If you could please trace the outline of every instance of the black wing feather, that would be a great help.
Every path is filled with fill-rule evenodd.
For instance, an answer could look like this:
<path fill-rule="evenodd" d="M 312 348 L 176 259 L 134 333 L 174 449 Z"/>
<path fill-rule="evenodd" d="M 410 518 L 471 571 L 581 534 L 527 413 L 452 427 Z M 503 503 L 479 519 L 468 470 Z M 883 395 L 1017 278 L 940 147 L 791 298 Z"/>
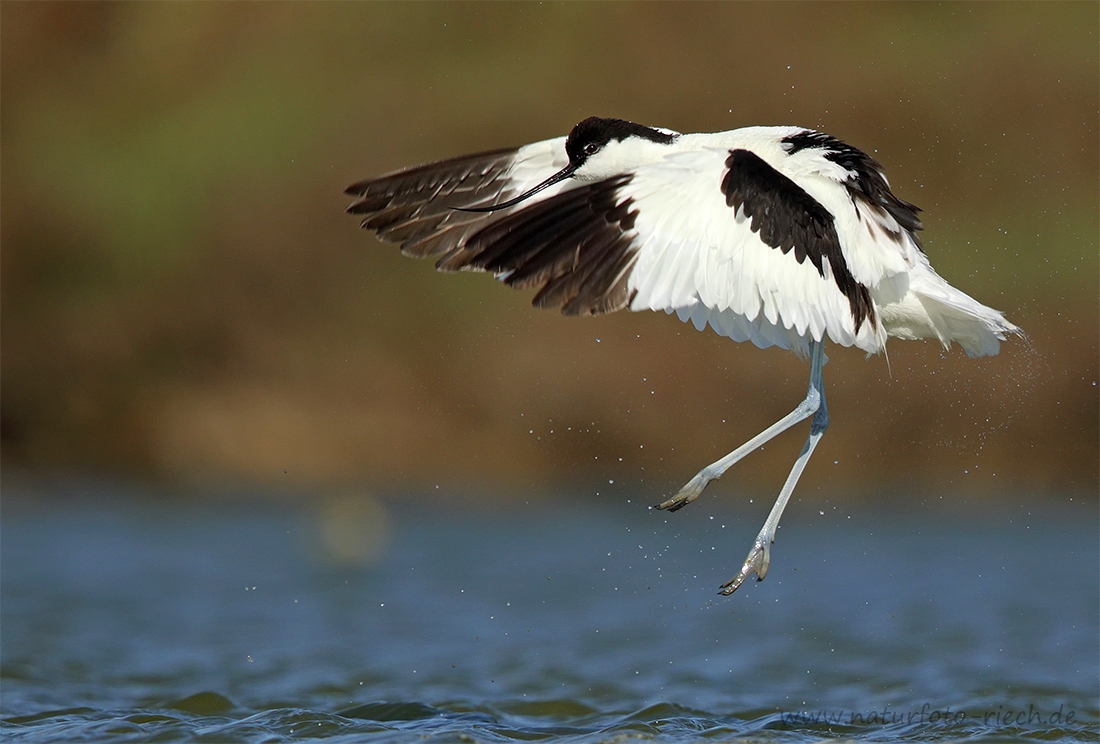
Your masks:
<path fill-rule="evenodd" d="M 510 195 L 509 172 L 517 149 L 511 148 L 483 152 L 395 172 L 357 183 L 347 188 L 345 194 L 359 198 L 346 209 L 348 213 L 366 215 L 361 223 L 362 228 L 376 231 L 379 239 L 400 244 L 403 253 L 416 257 L 427 257 L 446 252 L 478 230 L 484 223 L 484 215 L 457 211 L 457 209 L 490 204 Z"/>
<path fill-rule="evenodd" d="M 899 226 L 913 233 L 922 230 L 923 226 L 918 216 L 920 208 L 894 195 L 884 175 L 882 166 L 872 157 L 863 151 L 829 135 L 819 132 L 807 130 L 784 138 L 783 142 L 789 155 L 810 148 L 821 148 L 825 158 L 841 166 L 852 174 L 845 184 L 853 198 L 857 198 L 869 205 L 885 211 L 895 219 Z"/>
<path fill-rule="evenodd" d="M 630 300 L 627 282 L 637 251 L 633 231 L 636 212 L 620 191 L 632 179 L 628 175 L 577 186 L 539 201 L 492 213 L 471 213 L 458 210 L 497 203 L 520 193 L 508 176 L 517 150 L 511 149 L 481 153 L 400 171 L 357 183 L 345 192 L 358 198 L 346 211 L 363 216 L 360 226 L 377 232 L 379 239 L 400 244 L 403 254 L 419 257 L 439 256 L 437 268 L 444 271 L 467 270 L 487 271 L 501 276 L 507 285 L 518 288 L 539 287 L 532 303 L 539 307 L 560 307 L 564 314 L 599 314 L 625 308 Z"/>
<path fill-rule="evenodd" d="M 866 319 L 874 325 L 876 321 L 868 288 L 855 280 L 844 259 L 832 214 L 792 180 L 778 171 L 753 152 L 742 149 L 731 150 L 726 162 L 727 171 L 720 185 L 728 206 L 741 210 L 751 220 L 750 227 L 768 245 L 786 254 L 793 250 L 799 264 L 808 259 L 822 277 L 826 276 L 826 261 L 838 289 L 848 298 L 856 332 Z"/>

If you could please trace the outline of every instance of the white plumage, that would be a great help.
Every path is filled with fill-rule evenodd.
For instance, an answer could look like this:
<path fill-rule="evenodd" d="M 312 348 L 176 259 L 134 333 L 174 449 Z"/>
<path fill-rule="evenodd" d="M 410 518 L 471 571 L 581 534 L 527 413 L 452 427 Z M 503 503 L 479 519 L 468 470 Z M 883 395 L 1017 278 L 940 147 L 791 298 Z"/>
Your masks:
<path fill-rule="evenodd" d="M 871 353 L 883 351 L 888 337 L 956 342 L 971 356 L 995 354 L 1006 335 L 1021 332 L 1002 315 L 949 285 L 932 268 L 920 247 L 918 209 L 893 195 L 878 163 L 861 151 L 824 134 L 796 127 L 751 127 L 715 134 L 680 134 L 620 120 L 591 117 L 577 125 L 569 135 L 516 148 L 457 158 L 369 179 L 347 189 L 357 199 L 347 211 L 365 216 L 361 224 L 414 257 L 437 256 L 439 269 L 489 271 L 511 286 L 538 288 L 535 305 L 560 307 L 566 314 L 596 314 L 622 309 L 664 311 L 735 340 L 788 349 L 811 359 L 811 384 L 806 399 L 788 416 L 724 458 L 705 468 L 661 508 L 675 510 L 687 504 L 738 459 L 797 422 L 812 417 L 810 437 L 739 575 L 722 587 L 728 595 L 752 572 L 763 580 L 778 520 L 803 467 L 828 424 L 821 381 L 824 339 Z"/>

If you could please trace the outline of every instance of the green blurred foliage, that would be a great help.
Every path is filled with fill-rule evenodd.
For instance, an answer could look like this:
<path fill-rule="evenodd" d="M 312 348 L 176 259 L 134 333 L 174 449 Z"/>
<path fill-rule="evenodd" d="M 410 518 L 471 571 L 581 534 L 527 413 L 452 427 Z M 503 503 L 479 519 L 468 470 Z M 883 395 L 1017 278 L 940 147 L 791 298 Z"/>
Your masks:
<path fill-rule="evenodd" d="M 798 124 L 822 129 L 876 154 L 899 195 L 925 209 L 925 248 L 942 275 L 1026 328 L 1029 342 L 1011 341 L 997 359 L 974 361 L 928 344 L 892 343 L 888 361 L 834 348 L 826 374 L 833 423 L 804 482 L 840 494 L 931 489 L 997 493 L 1005 489 L 1095 490 L 1098 465 L 1098 111 L 1098 6 L 1093 3 L 804 4 L 4 3 L 0 7 L 0 237 L 1 447 L 5 467 L 302 485 L 356 481 L 396 489 L 445 484 L 529 494 L 556 485 L 614 481 L 600 491 L 663 493 L 785 412 L 802 396 L 807 368 L 787 353 L 732 344 L 655 314 L 563 321 L 479 276 L 442 277 L 376 243 L 343 214 L 342 187 L 367 176 L 439 158 L 560 135 L 591 113 L 690 131 L 715 131 L 753 124 Z M 740 488 L 771 489 L 779 484 L 803 436 L 791 434 L 730 473 Z"/>

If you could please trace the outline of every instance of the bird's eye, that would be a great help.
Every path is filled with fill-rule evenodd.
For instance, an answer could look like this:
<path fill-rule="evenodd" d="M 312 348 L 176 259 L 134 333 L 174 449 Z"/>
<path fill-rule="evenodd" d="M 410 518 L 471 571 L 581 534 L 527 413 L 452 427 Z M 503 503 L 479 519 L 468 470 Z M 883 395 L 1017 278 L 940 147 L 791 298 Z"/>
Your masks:
<path fill-rule="evenodd" d="M 597 143 L 589 143 L 584 147 L 584 151 L 586 155 L 592 155 L 599 151 L 600 147 Z"/>

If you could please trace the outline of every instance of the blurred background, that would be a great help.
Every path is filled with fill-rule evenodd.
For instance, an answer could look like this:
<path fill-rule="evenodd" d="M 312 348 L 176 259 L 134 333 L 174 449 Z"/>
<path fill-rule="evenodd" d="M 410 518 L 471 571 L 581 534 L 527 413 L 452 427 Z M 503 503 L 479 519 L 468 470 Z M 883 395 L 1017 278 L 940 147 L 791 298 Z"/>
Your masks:
<path fill-rule="evenodd" d="M 996 500 L 1008 493 L 1096 495 L 1098 467 L 1098 109 L 1098 7 L 1094 4 L 578 4 L 4 3 L 0 11 L 2 166 L 0 228 L 0 429 L 4 475 L 14 478 L 90 477 L 290 495 L 363 488 L 383 493 L 444 491 L 454 497 L 520 501 L 564 493 L 600 498 L 662 495 L 785 413 L 804 395 L 809 368 L 789 353 L 736 344 L 655 313 L 571 319 L 530 308 L 530 293 L 508 292 L 483 275 L 442 276 L 360 231 L 341 191 L 355 180 L 436 159 L 562 135 L 588 115 L 614 116 L 691 133 L 766 123 L 817 127 L 868 151 L 883 163 L 897 195 L 923 208 L 925 249 L 941 275 L 1027 330 L 992 359 L 974 360 L 931 343 L 892 342 L 888 360 L 833 346 L 825 373 L 832 423 L 801 489 L 847 499 L 875 497 Z M 745 461 L 713 490 L 775 491 L 806 436 L 803 426 Z"/>

